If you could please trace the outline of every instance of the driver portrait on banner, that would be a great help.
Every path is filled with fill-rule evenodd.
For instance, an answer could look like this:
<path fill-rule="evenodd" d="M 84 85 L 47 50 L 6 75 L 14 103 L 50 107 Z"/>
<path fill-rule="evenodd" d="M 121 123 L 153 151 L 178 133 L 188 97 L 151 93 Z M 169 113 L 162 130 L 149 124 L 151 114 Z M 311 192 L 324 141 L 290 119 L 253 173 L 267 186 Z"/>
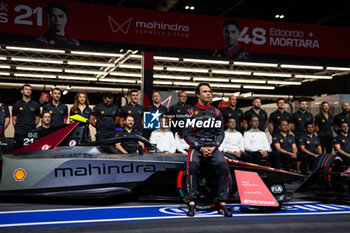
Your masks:
<path fill-rule="evenodd" d="M 66 6 L 62 3 L 57 1 L 52 1 L 44 8 L 46 18 L 48 22 L 49 28 L 47 32 L 41 36 L 36 39 L 45 44 L 55 45 L 76 46 L 80 46 L 80 42 L 66 35 L 65 30 L 66 24 L 68 20 L 68 10 Z"/>
<path fill-rule="evenodd" d="M 226 47 L 215 51 L 213 55 L 213 56 L 227 58 L 233 59 L 240 58 L 247 58 L 249 55 L 249 53 L 243 50 L 238 44 L 240 36 L 240 25 L 237 20 L 231 19 L 227 19 L 224 23 L 222 33 L 223 31 L 223 36 L 225 43 Z"/>

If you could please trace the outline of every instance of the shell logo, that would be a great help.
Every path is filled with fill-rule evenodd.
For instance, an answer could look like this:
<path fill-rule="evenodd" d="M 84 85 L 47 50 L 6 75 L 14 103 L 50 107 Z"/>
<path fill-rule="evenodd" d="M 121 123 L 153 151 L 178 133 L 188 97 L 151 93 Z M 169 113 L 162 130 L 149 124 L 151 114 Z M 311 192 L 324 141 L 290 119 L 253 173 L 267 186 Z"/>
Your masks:
<path fill-rule="evenodd" d="M 101 114 L 104 114 L 104 111 L 101 111 Z"/>
<path fill-rule="evenodd" d="M 131 110 L 129 110 L 128 112 L 130 115 L 131 111 Z"/>
<path fill-rule="evenodd" d="M 23 110 L 23 107 L 18 108 L 21 110 Z"/>
<path fill-rule="evenodd" d="M 196 115 L 200 112 L 197 111 L 195 111 L 195 115 Z"/>
<path fill-rule="evenodd" d="M 277 119 L 280 119 L 280 116 L 277 116 Z"/>
<path fill-rule="evenodd" d="M 20 168 L 19 168 L 15 170 L 13 174 L 15 180 L 18 181 L 23 181 L 26 176 L 26 173 L 24 169 Z"/>

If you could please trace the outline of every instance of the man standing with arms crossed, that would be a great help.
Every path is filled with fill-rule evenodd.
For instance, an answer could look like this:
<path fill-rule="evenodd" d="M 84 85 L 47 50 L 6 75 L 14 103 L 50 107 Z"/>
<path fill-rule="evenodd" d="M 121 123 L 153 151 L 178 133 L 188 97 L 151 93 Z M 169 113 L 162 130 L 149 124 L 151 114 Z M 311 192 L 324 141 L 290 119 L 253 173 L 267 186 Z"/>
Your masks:
<path fill-rule="evenodd" d="M 189 126 L 184 128 L 184 137 L 186 141 L 190 146 L 187 162 L 187 178 L 189 205 L 187 216 L 194 216 L 196 212 L 196 203 L 198 187 L 198 175 L 202 160 L 207 160 L 218 170 L 218 205 L 219 213 L 227 217 L 231 217 L 232 216 L 231 212 L 227 209 L 225 201 L 227 200 L 229 194 L 230 176 L 229 169 L 222 153 L 218 149 L 224 138 L 224 130 L 221 112 L 210 104 L 212 96 L 211 88 L 209 83 L 199 83 L 195 89 L 195 93 L 198 99 L 198 103 L 187 111 L 190 116 L 185 120 L 203 123 L 209 120 L 221 123 L 212 127 L 205 128 L 203 127 L 193 127 Z M 197 126 L 204 124 L 196 124 Z"/>

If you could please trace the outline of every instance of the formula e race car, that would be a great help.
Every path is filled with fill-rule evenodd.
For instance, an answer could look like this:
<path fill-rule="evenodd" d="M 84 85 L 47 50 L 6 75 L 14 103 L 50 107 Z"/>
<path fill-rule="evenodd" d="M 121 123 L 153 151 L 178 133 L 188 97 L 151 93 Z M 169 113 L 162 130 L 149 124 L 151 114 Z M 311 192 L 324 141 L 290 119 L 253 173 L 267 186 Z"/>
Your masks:
<path fill-rule="evenodd" d="M 106 198 L 133 193 L 140 197 L 149 197 L 153 200 L 166 197 L 175 197 L 186 202 L 186 168 L 185 164 L 187 155 L 183 154 L 169 154 L 161 153 L 157 148 L 144 138 L 137 136 L 133 137 L 113 138 L 96 142 L 84 142 L 81 136 L 85 134 L 86 126 L 80 122 L 75 123 L 58 128 L 37 139 L 32 143 L 2 156 L 0 191 L 0 196 L 12 196 L 83 198 Z M 303 178 L 303 176 L 288 172 L 263 166 L 227 159 L 231 174 L 231 197 L 237 190 L 237 171 L 244 171 L 256 174 L 270 195 L 274 197 L 276 202 L 281 203 L 286 199 L 287 191 L 284 185 L 287 182 L 293 182 Z M 200 202 L 214 202 L 216 194 L 216 173 L 215 169 L 207 168 L 203 167 L 200 174 L 199 191 Z M 146 152 L 142 150 L 134 154 L 123 154 L 117 151 L 114 144 L 123 140 L 138 140 L 143 142 L 147 148 Z M 263 206 L 264 201 L 257 201 Z"/>
<path fill-rule="evenodd" d="M 340 157 L 333 154 L 321 154 L 318 159 L 317 169 L 299 186 L 295 192 L 305 194 L 309 197 L 314 198 L 321 199 L 325 201 L 349 201 L 350 197 L 350 168 L 344 166 L 342 159 Z"/>

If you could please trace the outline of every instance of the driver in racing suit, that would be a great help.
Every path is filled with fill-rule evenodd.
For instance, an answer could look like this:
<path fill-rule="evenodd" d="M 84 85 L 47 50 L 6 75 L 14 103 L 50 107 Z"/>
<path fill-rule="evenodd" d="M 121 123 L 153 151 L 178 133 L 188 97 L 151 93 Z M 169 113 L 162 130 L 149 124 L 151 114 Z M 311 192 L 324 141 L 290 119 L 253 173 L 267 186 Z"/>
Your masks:
<path fill-rule="evenodd" d="M 190 116 L 186 118 L 184 132 L 184 137 L 190 148 L 187 160 L 187 186 L 189 198 L 189 208 L 187 214 L 189 216 L 194 216 L 196 212 L 196 201 L 198 185 L 198 175 L 200 166 L 202 160 L 206 159 L 217 169 L 218 177 L 218 206 L 219 213 L 229 217 L 233 216 L 227 208 L 225 202 L 229 195 L 230 176 L 229 169 L 222 153 L 218 149 L 224 138 L 224 131 L 223 120 L 221 112 L 210 104 L 212 96 L 211 88 L 209 83 L 199 83 L 195 90 L 196 95 L 198 98 L 198 102 L 195 106 L 188 110 Z M 195 125 L 186 125 L 187 123 L 195 121 Z M 212 124 L 205 124 L 209 121 Z"/>

